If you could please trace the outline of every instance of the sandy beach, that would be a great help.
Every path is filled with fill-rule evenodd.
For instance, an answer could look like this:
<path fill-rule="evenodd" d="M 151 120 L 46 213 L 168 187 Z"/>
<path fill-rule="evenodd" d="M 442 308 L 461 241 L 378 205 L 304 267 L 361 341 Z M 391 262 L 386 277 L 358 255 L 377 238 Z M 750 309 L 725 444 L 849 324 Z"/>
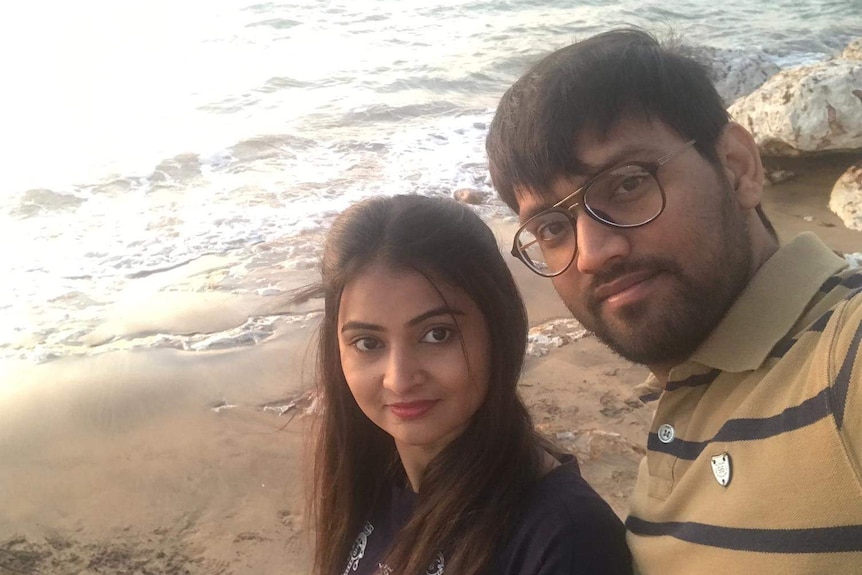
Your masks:
<path fill-rule="evenodd" d="M 230 349 L 194 352 L 169 349 L 114 351 L 94 356 L 62 359 L 39 365 L 9 364 L 0 373 L 0 574 L 308 574 L 308 547 L 304 530 L 302 487 L 309 417 L 304 414 L 312 367 L 314 315 L 280 325 L 275 335 L 256 345 Z M 585 477 L 624 518 L 651 416 L 651 408 L 640 403 L 632 389 L 646 377 L 646 370 L 614 355 L 590 335 L 580 337 L 570 321 L 553 328 L 547 322 L 571 318 L 547 281 L 530 274 L 516 260 L 510 263 L 527 302 L 532 325 L 562 335 L 559 345 L 530 356 L 520 386 L 539 428 L 579 457 Z M 767 189 L 765 208 L 785 240 L 804 230 L 813 230 L 838 252 L 862 251 L 862 232 L 849 231 L 827 208 L 829 190 L 848 160 L 829 163 L 784 162 L 800 176 Z M 244 321 L 250 310 L 273 305 L 271 297 L 239 300 L 216 298 L 184 302 L 151 300 L 102 329 L 101 337 L 120 331 L 158 331 L 160 326 L 182 324 L 203 332 L 217 324 Z M 216 263 L 172 271 L 199 285 L 219 268 Z M 508 252 L 512 223 L 494 224 L 503 249 Z M 300 285 L 312 276 L 281 272 L 281 287 Z"/>

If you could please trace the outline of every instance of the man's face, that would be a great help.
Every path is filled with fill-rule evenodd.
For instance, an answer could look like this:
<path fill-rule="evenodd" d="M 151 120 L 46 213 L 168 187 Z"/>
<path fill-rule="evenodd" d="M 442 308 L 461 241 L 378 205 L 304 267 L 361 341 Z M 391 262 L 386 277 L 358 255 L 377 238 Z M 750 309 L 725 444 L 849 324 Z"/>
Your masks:
<path fill-rule="evenodd" d="M 717 170 L 692 147 L 659 169 L 658 178 L 667 197 L 666 209 L 656 220 L 640 228 L 615 229 L 595 221 L 576 208 L 577 256 L 568 270 L 553 279 L 554 286 L 573 316 L 624 358 L 648 365 L 662 365 L 685 360 L 706 338 L 750 279 L 753 253 L 745 217 L 736 200 L 735 191 L 724 170 Z M 575 192 L 592 173 L 630 161 L 654 161 L 684 146 L 685 140 L 659 122 L 631 119 L 622 121 L 601 138 L 594 134 L 584 134 L 576 140 L 574 152 L 582 162 L 596 169 L 590 174 L 558 180 L 552 187 L 552 196 L 541 196 L 525 189 L 518 191 L 519 211 L 523 222 L 543 207 L 547 207 Z"/>

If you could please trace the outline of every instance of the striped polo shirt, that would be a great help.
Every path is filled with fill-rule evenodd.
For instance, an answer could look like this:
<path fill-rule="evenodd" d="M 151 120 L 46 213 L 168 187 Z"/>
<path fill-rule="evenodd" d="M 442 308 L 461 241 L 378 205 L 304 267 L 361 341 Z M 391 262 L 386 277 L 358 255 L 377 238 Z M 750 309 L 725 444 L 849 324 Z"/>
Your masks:
<path fill-rule="evenodd" d="M 641 399 L 658 401 L 627 522 L 629 544 L 639 571 L 644 575 L 739 574 L 862 574 L 862 291 L 862 270 L 849 270 L 844 262 L 809 232 L 778 250 L 759 270 L 715 330 L 687 362 L 674 368 L 663 390 L 655 378 L 648 379 Z"/>

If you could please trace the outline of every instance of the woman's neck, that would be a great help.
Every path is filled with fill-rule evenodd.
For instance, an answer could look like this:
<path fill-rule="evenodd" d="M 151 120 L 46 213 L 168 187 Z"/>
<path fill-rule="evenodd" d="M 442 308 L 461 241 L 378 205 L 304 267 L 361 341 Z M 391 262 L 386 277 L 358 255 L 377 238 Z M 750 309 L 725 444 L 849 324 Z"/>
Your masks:
<path fill-rule="evenodd" d="M 439 450 L 432 450 L 425 447 L 404 445 L 395 444 L 411 489 L 415 492 L 419 492 L 420 485 L 426 469 L 431 460 L 439 453 Z"/>
<path fill-rule="evenodd" d="M 396 444 L 401 462 L 408 480 L 409 486 L 413 492 L 419 493 L 420 485 L 426 469 L 431 460 L 439 453 L 439 450 L 430 450 L 426 448 L 414 446 L 400 445 Z M 539 473 L 541 477 L 547 473 L 560 465 L 559 461 L 546 451 L 540 448 L 540 468 Z"/>

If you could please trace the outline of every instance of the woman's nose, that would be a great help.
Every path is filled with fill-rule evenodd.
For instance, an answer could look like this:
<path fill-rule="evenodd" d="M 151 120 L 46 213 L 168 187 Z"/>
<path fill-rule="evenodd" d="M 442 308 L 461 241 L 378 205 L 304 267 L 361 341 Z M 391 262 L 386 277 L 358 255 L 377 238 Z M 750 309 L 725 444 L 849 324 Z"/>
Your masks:
<path fill-rule="evenodd" d="M 394 346 L 390 349 L 382 386 L 393 392 L 400 395 L 421 384 L 423 371 L 421 361 L 416 352 L 404 346 Z"/>

